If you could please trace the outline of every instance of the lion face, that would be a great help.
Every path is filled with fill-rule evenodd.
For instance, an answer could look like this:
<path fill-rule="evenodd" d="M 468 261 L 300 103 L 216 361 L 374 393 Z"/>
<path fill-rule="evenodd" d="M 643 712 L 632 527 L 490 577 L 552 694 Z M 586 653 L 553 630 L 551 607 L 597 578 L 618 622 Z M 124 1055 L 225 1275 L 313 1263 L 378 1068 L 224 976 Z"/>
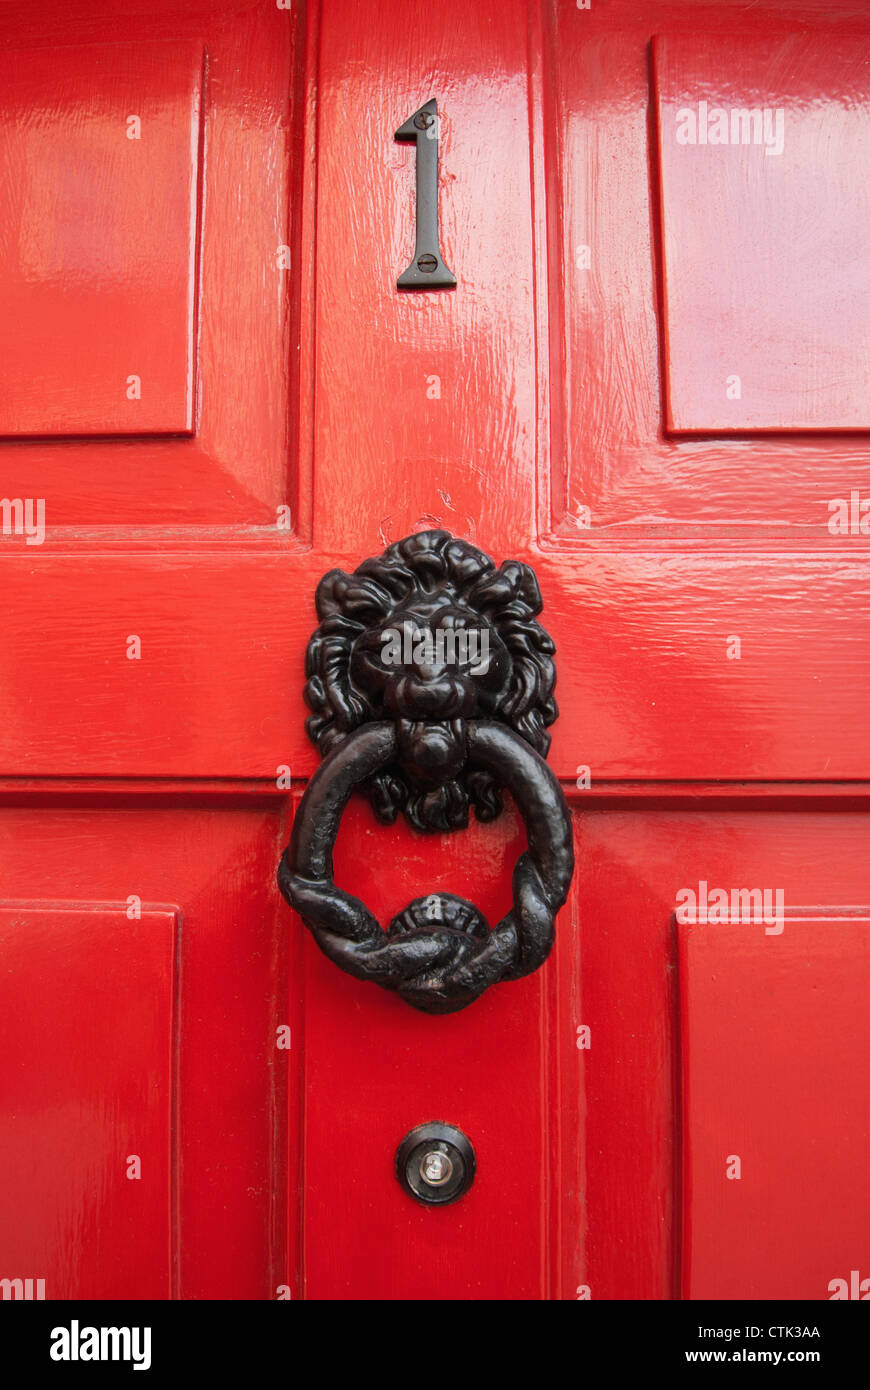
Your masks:
<path fill-rule="evenodd" d="M 446 830 L 466 826 L 471 803 L 481 820 L 493 819 L 501 809 L 500 793 L 490 774 L 467 763 L 464 722 L 473 719 L 502 719 L 543 755 L 550 743 L 546 728 L 555 719 L 553 643 L 534 618 L 542 606 L 537 583 L 529 566 L 509 560 L 499 568 L 480 550 L 440 530 L 416 534 L 388 548 L 380 558 L 365 561 L 351 576 L 337 569 L 325 576 L 317 590 L 317 608 L 321 623 L 308 645 L 306 698 L 313 712 L 307 722 L 308 732 L 325 756 L 366 720 L 393 719 L 397 730 L 397 762 L 373 778 L 367 788 L 378 817 L 391 823 L 401 809 L 418 830 Z"/>
<path fill-rule="evenodd" d="M 366 630 L 352 645 L 350 676 L 369 698 L 378 717 L 445 720 L 461 717 L 479 717 L 492 713 L 507 686 L 511 667 L 510 654 L 490 620 L 442 589 L 430 596 L 420 595 Z"/>

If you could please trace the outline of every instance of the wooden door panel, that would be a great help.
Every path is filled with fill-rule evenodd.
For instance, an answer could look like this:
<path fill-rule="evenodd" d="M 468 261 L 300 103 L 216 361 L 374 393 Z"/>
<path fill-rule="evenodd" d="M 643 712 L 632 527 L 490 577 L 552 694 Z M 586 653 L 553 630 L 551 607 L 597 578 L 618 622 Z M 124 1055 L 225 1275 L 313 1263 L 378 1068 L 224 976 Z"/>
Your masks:
<path fill-rule="evenodd" d="M 291 288 L 299 274 L 301 98 L 304 55 L 303 10 L 199 3 L 154 5 L 146 13 L 110 0 L 94 8 L 52 3 L 38 14 L 13 0 L 0 21 L 0 52 L 9 121 L 2 146 L 6 210 L 0 221 L 5 303 L 0 429 L 17 435 L 14 445 L 1 443 L 5 497 L 43 499 L 48 536 L 127 542 L 131 528 L 165 542 L 167 527 L 259 526 L 289 530 L 297 523 L 297 455 L 289 448 L 295 405 L 299 294 Z M 142 118 L 141 140 L 126 139 L 128 115 Z M 141 398 L 127 398 L 130 375 L 141 379 Z M 30 120 L 17 119 L 29 96 Z"/>
<path fill-rule="evenodd" d="M 122 907 L 83 902 L 49 903 L 33 901 L 0 904 L 0 1015 L 3 1021 L 1 1105 L 5 1119 L 0 1191 L 3 1277 L 43 1279 L 44 1298 L 170 1298 L 175 1262 L 172 1210 L 175 1053 L 177 1010 L 176 956 L 181 918 L 176 909 L 140 906 L 140 916 L 130 919 Z"/>
<path fill-rule="evenodd" d="M 792 905 L 763 914 L 764 926 L 753 920 L 755 904 L 737 901 L 727 923 L 697 921 L 679 926 L 683 1052 L 684 1200 L 683 1297 L 707 1299 L 821 1299 L 852 1296 L 852 1271 L 869 1280 L 866 1235 L 869 1217 L 865 1176 L 870 1153 L 870 1099 L 861 1078 L 870 1043 L 867 996 L 870 956 L 870 909 L 842 904 L 819 907 Z M 828 894 L 841 893 L 839 865 L 828 866 Z M 718 905 L 707 903 L 708 920 Z"/>
<path fill-rule="evenodd" d="M 302 554 L 288 541 L 231 548 L 225 536 L 213 553 L 196 557 L 146 544 L 101 549 L 78 562 L 68 546 L 40 547 L 39 584 L 33 584 L 31 548 L 22 537 L 9 540 L 0 551 L 0 577 L 6 621 L 0 634 L 0 682 L 6 718 L 0 726 L 0 771 L 3 775 L 241 777 L 272 785 L 282 766 L 309 777 L 318 760 L 304 729 L 302 650 L 316 623 L 312 596 L 322 573 L 334 566 L 354 569 L 367 552 Z M 510 549 L 496 556 L 533 559 L 545 600 L 543 619 L 557 646 L 559 716 L 549 763 L 571 785 L 584 765 L 595 782 L 686 779 L 763 781 L 861 779 L 868 768 L 864 729 L 855 712 L 856 693 L 867 669 L 867 641 L 861 619 L 870 595 L 870 563 L 851 547 L 836 566 L 822 555 L 739 557 L 635 551 L 577 556 Z M 130 636 L 141 638 L 141 659 L 127 659 Z M 740 638 L 740 659 L 729 656 L 734 636 Z"/>
<path fill-rule="evenodd" d="M 823 430 L 859 426 L 865 387 L 861 351 L 839 376 L 830 354 L 849 353 L 850 333 L 830 341 L 855 299 L 866 292 L 864 224 L 848 220 L 866 193 L 862 162 L 848 156 L 866 121 L 867 16 L 806 3 L 705 5 L 702 38 L 684 2 L 657 4 L 654 16 L 641 4 L 578 11 L 572 0 L 557 0 L 544 9 L 541 163 L 547 186 L 550 355 L 551 463 L 543 526 L 559 542 L 576 544 L 581 565 L 591 549 L 661 544 L 683 551 L 701 544 L 727 550 L 830 545 L 831 500 L 870 493 L 865 443 Z M 677 186 L 672 175 L 676 152 L 713 157 L 715 150 L 661 144 L 648 113 L 657 106 L 652 40 L 661 54 L 699 46 L 692 79 L 703 85 L 700 68 L 709 54 L 710 89 L 734 73 L 730 105 L 739 110 L 754 82 L 769 107 L 782 108 L 791 143 L 764 183 L 736 177 L 752 150 L 719 148 L 723 163 L 709 165 L 715 187 L 690 174 Z M 668 374 L 694 372 L 694 391 L 712 391 L 707 365 L 727 342 L 755 358 L 748 375 L 782 400 L 762 418 L 751 380 L 730 407 L 743 415 L 679 417 L 699 437 L 678 437 L 670 430 L 666 404 Z M 749 202 L 755 207 L 773 177 L 783 191 L 768 198 L 765 242 L 749 241 Z M 826 204 L 798 217 L 787 212 L 809 186 Z M 814 304 L 799 335 L 782 324 L 808 296 Z M 785 43 L 785 59 L 760 75 L 752 54 L 777 53 Z M 804 272 L 799 265 L 818 233 L 827 247 Z M 752 308 L 752 324 L 726 305 L 730 297 Z M 836 216 L 837 234 L 825 238 L 818 219 Z M 674 591 L 674 608 L 691 601 L 691 591 Z M 792 435 L 776 436 L 775 419 Z M 774 373 L 781 349 L 787 366 Z M 756 426 L 773 432 L 745 437 Z M 715 56 L 730 53 L 731 69 Z"/>
<path fill-rule="evenodd" d="M 289 544 L 265 554 L 222 546 L 224 553 L 194 562 L 183 551 L 133 554 L 125 547 L 79 559 L 75 549 L 42 557 L 38 587 L 17 557 L 32 553 L 21 540 L 17 556 L 10 546 L 0 557 L 0 577 L 7 612 L 21 619 L 17 639 L 9 626 L 4 630 L 5 670 L 0 680 L 8 723 L 0 766 L 10 775 L 259 777 L 274 786 L 279 767 L 312 770 L 316 759 L 305 737 L 299 661 L 312 624 L 300 597 L 309 599 L 316 581 L 310 567 L 295 571 Z M 46 679 L 34 685 L 34 667 L 42 669 Z"/>
<path fill-rule="evenodd" d="M 551 760 L 562 777 L 575 779 L 584 766 L 595 781 L 721 780 L 754 783 L 865 779 L 868 767 L 867 733 L 861 710 L 870 657 L 870 563 L 865 552 L 848 539 L 838 561 L 822 553 L 725 554 L 715 548 L 676 553 L 663 547 L 627 549 L 602 545 L 574 555 L 545 556 L 537 568 L 546 599 L 545 620 L 558 648 L 560 718 L 554 727 Z"/>
<path fill-rule="evenodd" d="M 284 839 L 279 800 L 194 789 L 174 797 L 144 781 L 112 794 L 105 783 L 90 794 L 45 781 L 0 810 L 0 870 L 6 896 L 19 904 L 3 911 L 4 1042 L 0 1075 L 5 1140 L 0 1161 L 0 1192 L 6 1205 L 0 1276 L 46 1278 L 46 1297 L 273 1298 L 286 1277 L 284 1189 L 288 1149 L 285 1116 L 297 1124 L 301 1097 L 294 1076 L 301 1054 L 299 970 L 279 920 L 274 868 Z M 126 1155 L 142 1156 L 141 1179 L 126 1178 Z M 295 1127 L 288 1151 L 299 1153 Z M 142 918 L 127 916 L 139 900 Z"/>
<path fill-rule="evenodd" d="M 0 350 L 4 363 L 0 396 L 0 435 L 33 435 L 189 433 L 193 427 L 197 204 L 203 50 L 199 43 L 44 48 L 0 53 L 0 86 L 3 91 L 0 160 L 7 197 L 0 229 Z M 161 300 L 161 314 L 155 315 L 155 295 Z"/>
<path fill-rule="evenodd" d="M 303 1289 L 306 1297 L 374 1299 L 538 1299 L 554 1296 L 562 1281 L 556 1237 L 559 1172 L 550 1166 L 559 1126 L 553 1070 L 558 1040 L 553 979 L 540 972 L 511 986 L 492 989 L 470 1009 L 438 1018 L 413 1011 L 397 997 L 341 975 L 308 940 L 305 951 L 305 1089 L 309 1099 L 305 1124 L 306 1242 Z M 511 872 L 523 845 L 523 831 L 514 813 L 493 826 L 472 826 L 460 836 L 437 836 L 438 855 L 430 854 L 410 828 L 377 826 L 368 806 L 354 806 L 346 811 L 336 853 L 336 883 L 363 899 L 384 925 L 415 897 L 446 890 L 472 899 L 492 922 L 509 910 Z M 472 1189 L 456 1206 L 423 1208 L 401 1189 L 395 1175 L 395 1152 L 406 1132 L 433 1119 L 456 1125 L 470 1137 L 477 1155 L 477 1175 Z M 326 1229 L 342 1233 L 339 1240 L 317 1238 Z"/>
<path fill-rule="evenodd" d="M 675 432 L 790 431 L 867 429 L 867 342 L 863 336 L 870 280 L 863 268 L 869 257 L 870 188 L 863 157 L 870 135 L 870 60 L 867 33 L 847 36 L 790 33 L 779 37 L 694 36 L 684 33 L 656 38 L 654 48 L 659 147 L 667 383 L 667 427 Z"/>
<path fill-rule="evenodd" d="M 427 13 L 425 27 L 406 24 L 392 6 L 378 12 L 327 0 L 321 9 L 318 62 L 320 99 L 317 147 L 317 343 L 314 408 L 315 487 L 313 520 L 316 543 L 327 554 L 349 550 L 363 557 L 425 525 L 442 526 L 497 549 L 528 542 L 534 524 L 536 382 L 531 183 L 529 175 L 527 41 L 528 10 L 524 0 L 479 0 L 462 25 L 452 4 Z M 439 102 L 443 258 L 461 281 L 455 292 L 397 293 L 395 283 L 414 247 L 414 155 L 411 147 L 393 141 L 393 132 L 432 94 Z M 347 137 L 347 91 L 353 93 L 353 140 Z"/>
<path fill-rule="evenodd" d="M 864 1089 L 855 1079 L 867 1046 L 862 998 L 867 922 L 861 920 L 870 885 L 866 854 L 866 793 L 844 796 L 840 805 L 798 788 L 758 797 L 751 812 L 735 791 L 673 787 L 666 793 L 649 788 L 576 798 L 578 866 L 572 1020 L 589 1028 L 588 1046 L 581 1051 L 584 1106 L 579 1171 L 584 1240 L 576 1279 L 594 1298 L 829 1298 L 828 1282 L 859 1267 L 867 1226 L 864 1176 L 870 1149 Z M 784 930 L 757 921 L 677 925 L 674 914 L 703 881 L 713 890 L 782 890 Z M 565 1028 L 560 1053 L 568 1084 L 574 1065 Z M 727 1177 L 728 1157 L 742 1158 L 742 1178 Z M 560 993 L 568 988 L 560 958 Z M 568 949 L 561 921 L 559 949 Z"/>

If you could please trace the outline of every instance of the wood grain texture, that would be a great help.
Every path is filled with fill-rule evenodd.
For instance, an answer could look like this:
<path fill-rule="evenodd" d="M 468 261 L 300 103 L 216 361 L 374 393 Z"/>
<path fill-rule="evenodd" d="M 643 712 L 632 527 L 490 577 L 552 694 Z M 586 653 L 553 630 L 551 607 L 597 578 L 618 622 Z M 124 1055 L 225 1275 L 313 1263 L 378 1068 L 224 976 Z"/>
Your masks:
<path fill-rule="evenodd" d="M 868 777 L 870 762 L 860 710 L 868 667 L 870 564 L 856 555 L 835 564 L 819 555 L 734 556 L 651 553 L 597 554 L 585 561 L 515 547 L 495 557 L 532 560 L 546 601 L 542 618 L 557 646 L 559 718 L 549 761 L 560 777 L 573 781 L 581 764 L 596 778 L 802 780 Z M 58 553 L 6 540 L 0 553 L 0 588 L 6 619 L 0 638 L 0 684 L 6 717 L 0 728 L 0 773 L 7 775 L 149 776 L 274 778 L 285 763 L 299 776 L 311 775 L 317 756 L 304 731 L 304 647 L 317 622 L 312 599 L 317 580 L 332 565 L 351 568 L 379 547 L 369 535 L 355 552 L 325 554 L 233 548 L 194 559 L 183 553 Z M 141 637 L 141 660 L 127 659 L 127 637 Z M 741 659 L 729 659 L 727 638 L 741 637 Z"/>

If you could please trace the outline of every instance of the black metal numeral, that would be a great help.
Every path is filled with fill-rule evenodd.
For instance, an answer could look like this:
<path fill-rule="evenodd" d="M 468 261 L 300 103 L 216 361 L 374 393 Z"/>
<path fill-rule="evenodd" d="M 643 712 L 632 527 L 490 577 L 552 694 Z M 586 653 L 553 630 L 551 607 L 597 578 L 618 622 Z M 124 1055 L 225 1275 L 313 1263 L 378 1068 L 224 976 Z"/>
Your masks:
<path fill-rule="evenodd" d="M 402 290 L 456 287 L 457 280 L 444 262 L 440 249 L 438 219 L 438 124 L 436 99 L 432 98 L 402 124 L 394 135 L 397 141 L 416 141 L 416 241 L 413 259 L 397 281 L 397 287 Z"/>

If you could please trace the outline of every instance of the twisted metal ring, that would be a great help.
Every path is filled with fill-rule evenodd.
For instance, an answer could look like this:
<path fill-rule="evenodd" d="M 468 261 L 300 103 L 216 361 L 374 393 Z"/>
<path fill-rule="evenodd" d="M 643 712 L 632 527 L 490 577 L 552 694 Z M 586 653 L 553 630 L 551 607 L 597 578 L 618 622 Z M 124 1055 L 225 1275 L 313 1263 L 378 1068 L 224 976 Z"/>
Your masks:
<path fill-rule="evenodd" d="M 560 785 L 545 761 L 520 737 L 503 724 L 481 719 L 465 723 L 466 759 L 492 773 L 512 794 L 526 825 L 528 846 L 513 870 L 513 907 L 491 931 L 474 905 L 447 893 L 416 899 L 384 929 L 361 900 L 338 888 L 334 882 L 333 849 L 343 811 L 354 789 L 396 757 L 397 731 L 393 721 L 371 722 L 359 728 L 319 766 L 304 793 L 278 873 L 279 889 L 299 914 L 326 956 L 347 973 L 396 992 L 412 1006 L 427 1013 L 444 1014 L 467 1007 L 493 983 L 517 979 L 539 968 L 554 946 L 555 916 L 567 896 L 574 863 L 570 816 Z"/>

